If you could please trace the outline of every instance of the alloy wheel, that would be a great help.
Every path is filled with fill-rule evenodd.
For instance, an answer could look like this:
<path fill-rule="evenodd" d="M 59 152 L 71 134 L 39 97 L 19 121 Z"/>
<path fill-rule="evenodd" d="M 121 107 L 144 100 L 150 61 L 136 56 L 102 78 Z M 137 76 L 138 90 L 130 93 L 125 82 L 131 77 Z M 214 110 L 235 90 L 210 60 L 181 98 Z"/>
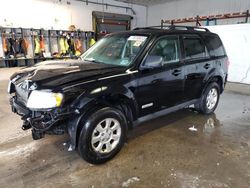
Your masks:
<path fill-rule="evenodd" d="M 218 98 L 218 92 L 216 88 L 211 88 L 207 95 L 206 101 L 206 105 L 209 110 L 213 109 L 215 106 L 217 102 Z"/>
<path fill-rule="evenodd" d="M 98 124 L 93 131 L 91 139 L 91 145 L 95 152 L 102 153 L 109 153 L 113 150 L 115 149 L 119 142 L 121 137 L 121 127 L 120 122 L 113 118 L 107 118 L 98 123 Z"/>

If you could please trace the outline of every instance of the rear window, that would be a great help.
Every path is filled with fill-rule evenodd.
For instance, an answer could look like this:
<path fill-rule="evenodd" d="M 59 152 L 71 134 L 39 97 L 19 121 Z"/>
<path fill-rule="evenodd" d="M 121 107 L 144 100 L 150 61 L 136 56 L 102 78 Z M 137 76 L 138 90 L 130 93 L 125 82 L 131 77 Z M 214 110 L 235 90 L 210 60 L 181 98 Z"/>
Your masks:
<path fill-rule="evenodd" d="M 185 59 L 198 59 L 206 57 L 206 51 L 205 46 L 201 38 L 197 36 L 184 36 L 183 39 L 185 55 Z"/>
<path fill-rule="evenodd" d="M 205 36 L 204 40 L 208 49 L 210 56 L 218 57 L 221 56 L 225 56 L 226 54 L 222 43 L 219 37 L 215 35 Z"/>

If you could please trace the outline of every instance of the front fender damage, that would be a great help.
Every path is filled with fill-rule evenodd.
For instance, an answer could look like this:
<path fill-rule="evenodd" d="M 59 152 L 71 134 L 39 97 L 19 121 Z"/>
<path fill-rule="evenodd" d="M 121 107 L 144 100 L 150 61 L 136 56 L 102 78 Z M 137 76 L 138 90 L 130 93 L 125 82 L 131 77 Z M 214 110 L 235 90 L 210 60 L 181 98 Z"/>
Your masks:
<path fill-rule="evenodd" d="M 67 126 L 68 133 L 70 137 L 70 148 L 73 150 L 75 150 L 77 145 L 77 140 L 78 135 L 77 135 L 79 127 L 81 120 L 83 117 L 83 115 L 78 115 L 73 118 L 71 118 L 68 122 L 68 128 Z"/>

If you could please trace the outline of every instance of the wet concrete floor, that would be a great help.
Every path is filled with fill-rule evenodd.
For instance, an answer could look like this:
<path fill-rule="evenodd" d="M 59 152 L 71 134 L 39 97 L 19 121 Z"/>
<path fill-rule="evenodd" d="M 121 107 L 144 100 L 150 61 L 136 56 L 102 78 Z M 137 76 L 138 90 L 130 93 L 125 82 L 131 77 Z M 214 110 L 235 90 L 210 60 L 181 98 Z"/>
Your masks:
<path fill-rule="evenodd" d="M 221 96 L 221 100 L 215 114 L 208 116 L 201 115 L 189 109 L 184 110 L 142 123 L 130 132 L 128 141 L 118 155 L 108 163 L 96 166 L 89 164 L 80 158 L 76 151 L 68 152 L 67 147 L 62 144 L 68 141 L 67 135 L 59 136 L 47 136 L 43 140 L 33 141 L 29 131 L 21 131 L 21 119 L 11 112 L 8 103 L 7 84 L 7 70 L 1 71 L 0 84 L 0 187 L 78 187 L 90 188 L 107 187 L 183 187 L 187 188 L 200 187 L 250 187 L 250 96 L 226 92 Z M 198 130 L 193 132 L 188 129 L 193 126 Z"/>

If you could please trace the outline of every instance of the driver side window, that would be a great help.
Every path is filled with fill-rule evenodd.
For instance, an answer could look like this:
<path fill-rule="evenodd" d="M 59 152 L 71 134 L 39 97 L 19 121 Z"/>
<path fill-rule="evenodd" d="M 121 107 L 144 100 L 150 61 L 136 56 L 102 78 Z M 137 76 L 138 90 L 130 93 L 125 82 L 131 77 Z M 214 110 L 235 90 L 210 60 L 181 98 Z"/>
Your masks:
<path fill-rule="evenodd" d="M 177 36 L 168 36 L 170 37 L 163 38 L 158 40 L 155 45 L 152 49 L 148 55 L 148 57 L 156 57 L 162 60 L 161 64 L 164 66 L 166 64 L 175 63 L 180 61 L 179 46 L 179 40 Z M 147 65 L 147 62 L 145 62 L 145 65 Z"/>

